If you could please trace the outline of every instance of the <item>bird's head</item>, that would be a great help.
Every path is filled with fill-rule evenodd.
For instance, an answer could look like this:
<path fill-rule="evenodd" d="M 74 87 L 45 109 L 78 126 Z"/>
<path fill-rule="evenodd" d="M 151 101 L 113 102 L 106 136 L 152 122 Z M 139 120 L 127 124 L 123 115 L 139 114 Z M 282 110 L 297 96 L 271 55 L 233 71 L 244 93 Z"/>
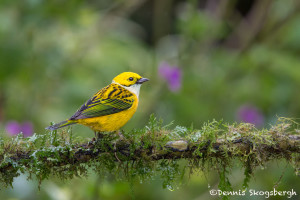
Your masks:
<path fill-rule="evenodd" d="M 124 87 L 134 93 L 135 93 L 138 97 L 141 84 L 147 81 L 149 81 L 149 79 L 141 77 L 141 76 L 135 73 L 131 72 L 124 72 L 120 74 L 113 79 L 112 83 L 115 83 L 120 85 Z"/>

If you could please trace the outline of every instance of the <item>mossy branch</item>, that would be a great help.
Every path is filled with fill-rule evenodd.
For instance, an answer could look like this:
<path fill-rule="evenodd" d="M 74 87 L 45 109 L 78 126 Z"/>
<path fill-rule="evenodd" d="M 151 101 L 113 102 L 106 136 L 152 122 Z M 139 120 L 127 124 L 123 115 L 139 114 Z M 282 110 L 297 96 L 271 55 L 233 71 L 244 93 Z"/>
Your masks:
<path fill-rule="evenodd" d="M 123 132 L 121 136 L 111 133 L 97 140 L 83 141 L 79 138 L 73 139 L 71 131 L 53 132 L 42 135 L 35 135 L 26 139 L 20 135 L 10 139 L 0 140 L 0 182 L 6 186 L 11 185 L 14 177 L 18 177 L 20 173 L 27 173 L 29 178 L 36 176 L 40 182 L 52 175 L 65 179 L 86 175 L 90 167 L 100 174 L 114 174 L 122 178 L 131 179 L 135 177 L 142 179 L 148 179 L 158 173 L 164 178 L 163 186 L 169 188 L 175 181 L 177 177 L 181 177 L 186 172 L 186 168 L 202 170 L 214 168 L 219 170 L 221 183 L 229 183 L 225 175 L 233 164 L 236 159 L 242 163 L 245 169 L 245 177 L 244 187 L 246 187 L 255 167 L 265 165 L 268 161 L 276 159 L 285 159 L 294 167 L 297 175 L 300 167 L 300 135 L 297 123 L 291 120 L 280 118 L 277 124 L 268 129 L 258 130 L 253 125 L 244 123 L 230 125 L 225 123 L 216 121 L 205 123 L 200 130 L 178 126 L 171 130 L 169 125 L 163 127 L 162 122 L 151 116 L 149 123 L 144 129 L 127 132 Z M 179 164 L 182 160 L 187 162 Z"/>

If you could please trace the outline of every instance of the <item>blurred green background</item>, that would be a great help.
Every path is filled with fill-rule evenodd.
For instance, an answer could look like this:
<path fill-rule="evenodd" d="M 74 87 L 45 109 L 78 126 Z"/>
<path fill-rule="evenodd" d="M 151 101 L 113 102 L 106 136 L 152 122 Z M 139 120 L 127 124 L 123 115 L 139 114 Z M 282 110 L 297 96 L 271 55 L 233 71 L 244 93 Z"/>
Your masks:
<path fill-rule="evenodd" d="M 111 82 L 114 77 L 123 71 L 133 71 L 152 80 L 141 87 L 139 110 L 124 129 L 143 128 L 152 112 L 167 123 L 171 121 L 178 125 L 200 128 L 203 122 L 214 119 L 223 119 L 227 122 L 242 121 L 254 123 L 260 128 L 267 128 L 274 124 L 278 116 L 300 118 L 300 2 L 296 0 L 292 1 L 270 0 L 192 0 L 188 1 L 180 0 L 68 0 L 24 0 L 20 1 L 2 0 L 0 6 L 0 125 L 1 135 L 13 135 L 21 131 L 28 137 L 34 132 L 41 134 L 47 133 L 43 129 L 53 121 L 58 122 L 71 116 L 81 104 L 97 91 Z M 209 188 L 216 188 L 218 183 L 217 172 L 204 176 L 200 171 L 181 187 L 172 192 L 162 188 L 159 177 L 147 183 L 129 183 L 117 181 L 110 177 L 105 180 L 99 180 L 93 173 L 87 178 L 77 179 L 64 183 L 54 180 L 44 182 L 39 192 L 35 182 L 27 182 L 25 177 L 21 176 L 14 181 L 14 190 L 6 189 L 0 190 L 0 199 L 129 199 L 133 197 L 139 199 L 215 199 L 209 193 Z M 249 188 L 270 191 L 285 171 L 278 189 L 295 190 L 300 194 L 299 177 L 283 162 L 273 162 L 267 169 L 257 169 Z M 234 189 L 242 189 L 243 172 L 237 167 L 230 178 Z M 86 127 L 74 126 L 73 131 L 76 136 L 93 137 L 93 132 Z M 254 199 L 252 196 L 244 199 Z"/>

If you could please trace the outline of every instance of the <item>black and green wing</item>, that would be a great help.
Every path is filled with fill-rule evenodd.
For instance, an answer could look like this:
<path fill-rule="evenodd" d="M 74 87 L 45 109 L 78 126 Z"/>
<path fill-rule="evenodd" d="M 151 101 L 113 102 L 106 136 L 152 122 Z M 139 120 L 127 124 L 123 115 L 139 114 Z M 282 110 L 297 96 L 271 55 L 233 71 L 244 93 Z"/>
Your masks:
<path fill-rule="evenodd" d="M 69 119 L 72 120 L 90 118 L 103 116 L 112 114 L 117 113 L 130 108 L 133 104 L 134 102 L 134 98 L 132 93 L 124 88 L 120 86 L 115 84 L 112 84 L 105 88 L 104 88 L 97 93 L 90 99 L 78 109 L 78 111 Z"/>

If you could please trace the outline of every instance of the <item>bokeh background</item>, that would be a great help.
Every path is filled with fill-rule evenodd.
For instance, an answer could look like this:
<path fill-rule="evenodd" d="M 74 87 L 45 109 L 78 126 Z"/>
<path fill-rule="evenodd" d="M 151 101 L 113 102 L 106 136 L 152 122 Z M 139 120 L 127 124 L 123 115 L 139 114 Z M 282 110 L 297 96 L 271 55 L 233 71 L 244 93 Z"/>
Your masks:
<path fill-rule="evenodd" d="M 133 71 L 152 80 L 143 85 L 141 89 L 139 109 L 133 118 L 123 129 L 143 128 L 152 112 L 167 123 L 174 121 L 175 125 L 201 127 L 202 123 L 214 119 L 223 119 L 227 122 L 242 121 L 253 123 L 259 128 L 267 128 L 276 122 L 278 116 L 300 118 L 300 2 L 296 0 L 285 1 L 279 0 L 134 0 L 55 0 L 51 1 L 39 0 L 25 0 L 19 1 L 1 0 L 0 7 L 0 137 L 11 137 L 22 131 L 26 137 L 34 133 L 45 134 L 44 128 L 53 121 L 58 122 L 71 116 L 81 104 L 97 91 L 111 82 L 112 78 L 124 71 Z M 89 177 L 76 179 L 62 183 L 57 180 L 44 181 L 39 192 L 35 181 L 26 182 L 26 177 L 21 176 L 14 181 L 14 189 L 0 189 L 0 199 L 132 199 L 215 199 L 208 194 L 209 189 L 218 187 L 218 174 L 213 172 L 205 175 L 200 172 L 190 177 L 188 181 L 173 192 L 162 188 L 160 178 L 144 183 L 131 183 L 114 180 L 113 176 L 103 180 L 92 173 Z M 294 189 L 300 194 L 299 178 L 286 163 L 280 161 L 269 164 L 265 169 L 257 169 L 254 177 L 250 183 L 250 189 L 271 190 L 276 183 L 280 182 L 277 189 L 286 190 Z M 243 171 L 237 167 L 232 170 L 230 179 L 235 190 L 242 189 Z M 73 131 L 76 136 L 93 137 L 93 132 L 86 127 L 74 126 Z M 254 197 L 243 197 L 248 200 Z"/>

